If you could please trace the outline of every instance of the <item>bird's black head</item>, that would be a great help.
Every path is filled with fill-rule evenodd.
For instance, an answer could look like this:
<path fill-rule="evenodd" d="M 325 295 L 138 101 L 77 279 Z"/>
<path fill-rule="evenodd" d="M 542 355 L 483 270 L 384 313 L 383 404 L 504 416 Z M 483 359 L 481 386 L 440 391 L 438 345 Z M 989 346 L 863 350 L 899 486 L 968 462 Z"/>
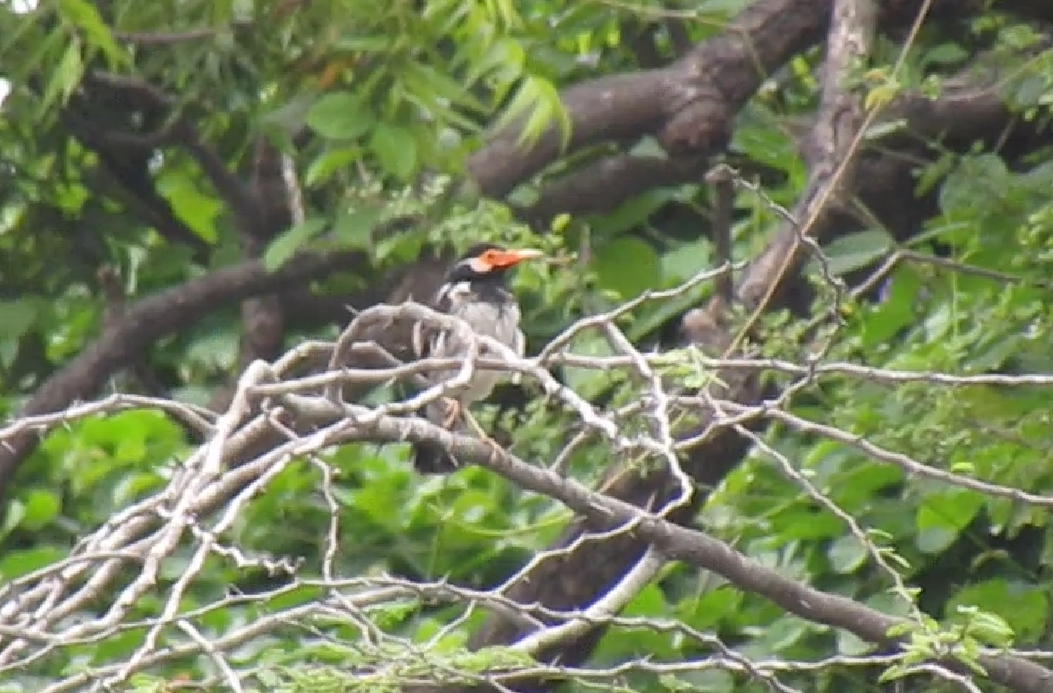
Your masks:
<path fill-rule="evenodd" d="M 446 277 L 446 283 L 451 284 L 462 282 L 501 282 L 508 271 L 524 260 L 544 257 L 543 251 L 531 249 L 506 249 L 493 243 L 479 243 L 471 247 L 450 269 Z"/>

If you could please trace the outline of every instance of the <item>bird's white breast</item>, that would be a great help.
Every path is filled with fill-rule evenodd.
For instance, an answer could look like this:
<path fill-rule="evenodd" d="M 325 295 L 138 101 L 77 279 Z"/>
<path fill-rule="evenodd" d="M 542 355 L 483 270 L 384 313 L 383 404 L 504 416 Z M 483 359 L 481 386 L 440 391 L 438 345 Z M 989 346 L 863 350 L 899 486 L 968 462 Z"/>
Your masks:
<path fill-rule="evenodd" d="M 508 346 L 518 355 L 523 356 L 525 349 L 525 341 L 519 327 L 521 316 L 517 301 L 504 289 L 499 287 L 487 290 L 494 293 L 478 295 L 471 285 L 466 282 L 443 288 L 449 301 L 449 313 L 465 320 L 476 334 L 486 336 Z M 459 397 L 466 402 L 485 398 L 496 385 L 509 376 L 501 372 L 477 370 L 473 375 L 471 386 Z M 433 355 L 447 357 L 467 354 L 468 345 L 454 333 L 444 332 L 439 335 L 433 347 Z M 442 380 L 455 375 L 456 371 L 437 374 Z M 486 347 L 480 347 L 480 355 L 487 355 Z"/>

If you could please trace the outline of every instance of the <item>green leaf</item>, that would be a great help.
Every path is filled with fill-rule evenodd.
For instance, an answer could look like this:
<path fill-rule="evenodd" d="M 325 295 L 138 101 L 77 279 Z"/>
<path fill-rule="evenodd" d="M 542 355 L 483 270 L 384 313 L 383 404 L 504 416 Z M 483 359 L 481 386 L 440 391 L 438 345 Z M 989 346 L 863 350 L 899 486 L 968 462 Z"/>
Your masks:
<path fill-rule="evenodd" d="M 757 645 L 766 651 L 781 652 L 793 647 L 804 637 L 813 632 L 819 631 L 823 626 L 812 624 L 803 619 L 787 616 L 777 620 L 764 630 L 764 634 L 758 640 Z"/>
<path fill-rule="evenodd" d="M 10 300 L 0 300 L 0 340 L 18 340 L 30 330 L 38 319 L 38 312 L 37 301 L 27 298 Z"/>
<path fill-rule="evenodd" d="M 676 653 L 668 638 L 656 632 L 639 631 L 630 638 L 615 640 L 608 640 L 597 655 L 609 661 L 616 658 L 622 660 L 639 656 L 644 653 L 659 659 L 675 656 Z M 660 618 L 669 612 L 670 606 L 658 584 L 653 583 L 644 587 L 626 607 L 624 616 L 632 618 Z"/>
<path fill-rule="evenodd" d="M 309 217 L 299 224 L 295 225 L 273 240 L 268 247 L 263 258 L 265 268 L 269 271 L 273 271 L 278 268 L 298 251 L 301 246 L 326 228 L 327 224 L 326 219 L 319 217 Z"/>
<path fill-rule="evenodd" d="M 1012 646 L 1015 633 L 1008 623 L 999 615 L 981 610 L 970 606 L 959 606 L 957 609 L 958 613 L 964 615 L 967 624 L 966 633 L 970 636 L 988 645 L 1001 648 Z"/>
<path fill-rule="evenodd" d="M 645 222 L 657 211 L 667 205 L 676 197 L 676 191 L 666 188 L 646 192 L 628 199 L 612 212 L 597 216 L 592 225 L 596 230 L 598 235 L 613 237 L 638 227 Z"/>
<path fill-rule="evenodd" d="M 322 596 L 323 589 L 315 586 L 301 586 L 289 591 L 278 594 L 261 603 L 261 605 L 272 612 L 276 612 L 287 609 L 317 600 Z"/>
<path fill-rule="evenodd" d="M 850 513 L 862 512 L 867 508 L 873 507 L 874 499 L 883 489 L 902 482 L 904 475 L 901 469 L 890 465 L 882 464 L 862 463 L 856 458 L 846 454 L 847 465 L 829 478 L 820 480 L 823 486 L 830 485 L 834 490 L 833 498 L 841 508 Z"/>
<path fill-rule="evenodd" d="M 713 628 L 723 619 L 736 614 L 742 603 L 743 599 L 742 595 L 735 590 L 725 587 L 718 587 L 700 596 L 692 596 L 684 599 L 677 606 L 677 612 L 685 623 L 697 629 Z"/>
<path fill-rule="evenodd" d="M 128 56 L 122 47 L 116 42 L 110 29 L 106 24 L 95 4 L 86 0 L 59 0 L 57 5 L 59 12 L 64 19 L 77 27 L 81 30 L 91 46 L 100 49 L 106 57 L 111 66 L 125 65 L 128 61 Z"/>
<path fill-rule="evenodd" d="M 626 335 L 634 342 L 652 334 L 657 329 L 675 317 L 696 306 L 704 295 L 709 291 L 708 287 L 700 285 L 674 299 L 650 304 L 643 308 L 626 331 Z"/>
<path fill-rule="evenodd" d="M 922 63 L 928 65 L 951 65 L 956 64 L 970 57 L 970 53 L 957 44 L 949 43 L 945 43 L 936 46 L 925 52 Z"/>
<path fill-rule="evenodd" d="M 560 213 L 555 216 L 550 223 L 550 228 L 552 232 L 558 234 L 564 232 L 569 225 L 572 219 L 571 215 L 566 213 Z"/>
<path fill-rule="evenodd" d="M 295 96 L 262 115 L 260 119 L 261 125 L 270 126 L 286 133 L 295 133 L 305 124 L 307 116 L 316 101 L 313 94 L 307 93 L 302 93 Z"/>
<path fill-rule="evenodd" d="M 35 489 L 28 492 L 24 498 L 24 515 L 22 524 L 31 531 L 37 531 L 47 525 L 58 515 L 60 508 L 60 501 L 57 493 L 40 489 Z"/>
<path fill-rule="evenodd" d="M 467 108 L 480 114 L 486 114 L 488 109 L 461 83 L 429 65 L 414 62 L 405 65 L 400 77 L 404 88 L 408 91 L 413 92 L 418 99 L 434 102 L 439 98 Z"/>
<path fill-rule="evenodd" d="M 400 127 L 380 122 L 374 130 L 370 143 L 370 148 L 381 164 L 389 173 L 401 180 L 408 180 L 415 171 L 417 163 L 416 143 L 411 133 Z"/>
<path fill-rule="evenodd" d="M 531 146 L 555 120 L 560 129 L 562 147 L 567 145 L 571 135 L 571 121 L 560 101 L 558 93 L 550 82 L 533 76 L 528 76 L 523 79 L 512 100 L 498 121 L 497 128 L 514 127 L 521 129 L 516 143 L 521 146 Z"/>
<path fill-rule="evenodd" d="M 26 510 L 25 503 L 18 499 L 13 499 L 7 506 L 2 525 L 0 525 L 0 536 L 5 536 L 21 524 L 26 515 Z"/>
<path fill-rule="evenodd" d="M 1034 74 L 1021 79 L 1016 85 L 1012 95 L 1013 99 L 1013 105 L 1017 107 L 1033 107 L 1041 104 L 1049 98 L 1050 92 L 1049 78 L 1042 74 Z"/>
<path fill-rule="evenodd" d="M 773 541 L 772 546 L 780 546 L 791 542 L 812 541 L 842 536 L 844 529 L 843 523 L 830 513 L 818 513 L 806 508 L 794 507 L 789 507 L 784 511 L 776 513 L 770 518 L 777 530 L 772 536 Z"/>
<path fill-rule="evenodd" d="M 469 71 L 465 78 L 466 85 L 471 85 L 486 76 L 490 76 L 495 83 L 492 88 L 495 89 L 494 99 L 498 102 L 503 99 L 507 91 L 522 74 L 526 60 L 526 55 L 521 43 L 508 37 L 500 38 L 490 45 L 482 57 L 471 61 Z"/>
<path fill-rule="evenodd" d="M 737 689 L 736 680 L 730 672 L 716 669 L 688 672 L 678 677 L 683 680 L 689 682 L 694 693 L 733 693 Z"/>
<path fill-rule="evenodd" d="M 893 239 L 882 229 L 870 229 L 839 238 L 822 248 L 829 270 L 835 276 L 858 270 L 880 259 L 893 248 Z M 814 259 L 811 262 L 811 269 L 816 272 L 819 266 L 818 261 Z"/>
<path fill-rule="evenodd" d="M 190 171 L 183 169 L 172 169 L 164 172 L 157 177 L 157 191 L 169 202 L 178 218 L 200 238 L 210 244 L 217 242 L 218 234 L 215 222 L 224 205 L 215 197 L 200 190 L 199 184 L 192 176 Z"/>
<path fill-rule="evenodd" d="M 358 138 L 370 130 L 375 125 L 375 118 L 367 105 L 361 97 L 349 92 L 334 92 L 322 96 L 308 111 L 306 119 L 307 125 L 313 130 L 324 137 L 336 140 L 350 140 Z"/>
<path fill-rule="evenodd" d="M 797 150 L 797 143 L 784 127 L 772 127 L 769 122 L 745 122 L 743 127 L 736 128 L 732 140 L 732 151 L 744 153 L 751 159 L 776 169 L 790 172 L 797 170 L 803 173 L 803 164 Z"/>
<path fill-rule="evenodd" d="M 0 558 L 0 576 L 4 581 L 8 581 L 48 566 L 64 558 L 63 551 L 54 546 L 42 546 L 21 551 L 13 549 Z"/>
<path fill-rule="evenodd" d="M 672 674 L 662 674 L 658 679 L 659 685 L 666 689 L 675 693 L 684 693 L 695 690 L 693 685 L 683 680 Z"/>
<path fill-rule="evenodd" d="M 311 188 L 327 182 L 338 170 L 345 169 L 361 157 L 361 149 L 357 146 L 349 146 L 327 151 L 311 162 L 304 176 L 304 186 Z"/>
<path fill-rule="evenodd" d="M 626 606 L 623 612 L 624 617 L 636 617 L 647 618 L 662 617 L 668 613 L 670 606 L 666 600 L 663 592 L 657 585 L 653 583 L 644 587 Z"/>
<path fill-rule="evenodd" d="M 145 492 L 157 489 L 163 485 L 164 481 L 158 474 L 151 472 L 131 473 L 125 475 L 114 485 L 112 495 L 114 504 L 123 506 L 143 497 Z"/>
<path fill-rule="evenodd" d="M 685 244 L 662 254 L 661 259 L 662 272 L 667 284 L 681 283 L 708 269 L 713 269 L 711 253 L 712 245 L 708 240 L 700 240 Z"/>
<path fill-rule="evenodd" d="M 371 247 L 373 229 L 383 213 L 381 209 L 361 209 L 349 212 L 338 217 L 333 226 L 332 234 L 338 243 L 339 247 L 350 249 L 361 248 L 366 249 Z"/>
<path fill-rule="evenodd" d="M 864 96 L 864 108 L 868 111 L 872 111 L 876 109 L 882 108 L 893 100 L 900 93 L 901 89 L 895 82 L 889 82 L 876 85 Z"/>
<path fill-rule="evenodd" d="M 378 52 L 386 50 L 391 48 L 392 41 L 390 36 L 382 35 L 376 35 L 372 36 L 345 36 L 340 38 L 333 43 L 333 48 L 345 51 Z"/>
<path fill-rule="evenodd" d="M 596 273 L 601 288 L 615 292 L 625 299 L 634 297 L 646 290 L 658 286 L 661 279 L 661 268 L 657 254 L 649 244 L 636 238 L 622 237 L 605 243 L 594 249 L 592 268 Z"/>
<path fill-rule="evenodd" d="M 957 488 L 942 490 L 926 497 L 918 511 L 917 522 L 919 529 L 935 526 L 952 527 L 956 529 L 963 529 L 969 525 L 984 503 L 983 496 L 973 491 Z"/>
<path fill-rule="evenodd" d="M 937 554 L 947 549 L 958 538 L 958 531 L 949 527 L 932 526 L 919 530 L 915 539 L 915 543 L 918 549 L 927 554 Z"/>
<path fill-rule="evenodd" d="M 40 107 L 40 113 L 45 113 L 56 103 L 65 104 L 69 97 L 80 83 L 84 72 L 84 63 L 81 53 L 82 47 L 80 41 L 74 38 L 69 43 L 60 61 L 51 75 L 45 88 Z"/>
<path fill-rule="evenodd" d="M 566 385 L 585 398 L 590 399 L 610 386 L 611 382 L 610 375 L 596 369 L 569 367 L 564 368 L 563 376 Z M 614 354 L 609 342 L 599 334 L 589 331 L 578 335 L 572 342 L 572 352 L 584 356 L 609 356 Z"/>
<path fill-rule="evenodd" d="M 919 549 L 927 553 L 937 553 L 944 550 L 954 542 L 961 530 L 968 526 L 983 505 L 983 497 L 974 492 L 963 489 L 950 489 L 926 497 L 917 512 L 915 522 L 918 532 L 916 543 Z"/>
<path fill-rule="evenodd" d="M 860 637 L 849 631 L 839 629 L 836 631 L 837 647 L 838 653 L 843 656 L 862 656 L 872 651 L 877 646 L 860 638 Z"/>
<path fill-rule="evenodd" d="M 911 671 L 911 667 L 904 663 L 894 664 L 883 672 L 881 674 L 878 679 L 879 683 L 891 683 L 908 675 Z"/>
<path fill-rule="evenodd" d="M 921 278 L 915 268 L 910 266 L 901 266 L 894 274 L 890 283 L 886 284 L 885 299 L 880 305 L 875 307 L 863 317 L 863 330 L 860 337 L 862 345 L 866 348 L 883 348 L 895 334 L 909 325 L 915 324 L 917 316 L 917 301 L 922 285 Z"/>
<path fill-rule="evenodd" d="M 965 586 L 948 600 L 947 608 L 948 612 L 960 612 L 961 607 L 974 607 L 999 616 L 1004 619 L 1008 627 L 1024 641 L 1039 637 L 1045 632 L 1051 617 L 1050 612 L 1049 595 L 1042 589 L 1020 581 L 1003 578 L 996 578 Z"/>
<path fill-rule="evenodd" d="M 949 174 L 940 189 L 939 202 L 941 210 L 948 214 L 958 213 L 980 219 L 1001 207 L 1000 202 L 1005 192 L 1014 188 L 1006 162 L 996 154 L 983 154 L 975 156 L 964 157 L 959 160 L 958 167 Z M 967 230 L 969 238 L 975 233 L 971 225 Z"/>
<path fill-rule="evenodd" d="M 828 552 L 828 556 L 835 574 L 847 574 L 854 571 L 863 564 L 867 557 L 867 552 L 855 536 L 848 534 L 840 537 L 833 542 Z"/>

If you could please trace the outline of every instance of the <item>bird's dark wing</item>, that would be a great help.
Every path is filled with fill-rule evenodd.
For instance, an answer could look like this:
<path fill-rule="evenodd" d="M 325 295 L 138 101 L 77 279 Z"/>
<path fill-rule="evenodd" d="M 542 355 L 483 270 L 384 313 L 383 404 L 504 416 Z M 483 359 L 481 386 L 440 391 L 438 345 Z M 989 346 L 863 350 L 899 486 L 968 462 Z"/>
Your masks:
<path fill-rule="evenodd" d="M 411 450 L 410 460 L 415 469 L 422 474 L 447 474 L 454 471 L 461 465 L 439 445 L 432 443 L 414 443 Z M 412 334 L 413 350 L 418 359 L 428 358 L 435 348 L 442 334 L 442 330 L 433 324 L 423 322 L 419 322 L 414 325 Z M 449 286 L 443 285 L 428 305 L 436 311 L 449 314 L 451 307 Z M 428 406 L 425 413 L 429 420 L 433 419 L 433 406 Z"/>
<path fill-rule="evenodd" d="M 431 354 L 435 344 L 441 335 L 442 330 L 430 322 L 418 322 L 413 326 L 412 337 L 412 343 L 413 351 L 418 359 L 428 358 Z M 450 291 L 448 285 L 443 285 L 426 305 L 438 312 L 449 314 L 451 309 Z"/>
<path fill-rule="evenodd" d="M 423 475 L 438 475 L 449 474 L 458 470 L 461 464 L 441 446 L 435 443 L 428 442 L 414 444 L 410 456 L 410 461 L 416 471 Z"/>

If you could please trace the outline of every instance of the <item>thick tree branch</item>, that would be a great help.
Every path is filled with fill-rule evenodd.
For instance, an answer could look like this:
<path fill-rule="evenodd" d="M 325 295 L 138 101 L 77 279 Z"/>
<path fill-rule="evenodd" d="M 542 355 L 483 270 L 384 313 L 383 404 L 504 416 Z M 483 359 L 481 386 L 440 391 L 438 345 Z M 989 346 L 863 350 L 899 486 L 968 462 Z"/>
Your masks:
<path fill-rule="evenodd" d="M 758 86 L 767 73 L 796 53 L 818 40 L 829 15 L 829 0 L 762 0 L 751 4 L 722 31 L 668 68 L 606 78 L 570 88 L 561 97 L 572 123 L 568 151 L 575 151 L 603 141 L 638 137 L 647 133 L 655 133 L 664 147 L 675 156 L 690 155 L 704 158 L 721 149 L 729 136 L 732 117 Z M 526 149 L 518 146 L 519 129 L 513 125 L 495 134 L 489 144 L 468 160 L 469 174 L 484 195 L 501 198 L 516 185 L 543 169 L 561 154 L 559 131 L 552 129 L 543 134 L 533 146 Z"/>
<path fill-rule="evenodd" d="M 855 168 L 861 149 L 863 130 L 866 126 L 860 97 L 846 91 L 843 83 L 866 60 L 875 28 L 877 12 L 872 0 L 837 0 L 828 40 L 819 114 L 806 145 L 804 155 L 810 174 L 808 185 L 794 211 L 794 221 L 783 225 L 743 278 L 738 296 L 750 310 L 764 310 L 764 304 L 778 291 L 782 282 L 796 282 L 800 265 L 809 255 L 806 237 L 825 241 L 836 217 L 831 213 L 845 206 L 855 178 Z"/>
<path fill-rule="evenodd" d="M 1018 121 L 1006 105 L 999 88 L 997 74 L 979 82 L 973 69 L 943 81 L 938 99 L 910 91 L 896 98 L 881 114 L 878 124 L 903 124 L 881 138 L 866 142 L 868 151 L 910 151 L 910 156 L 920 162 L 932 157 L 924 149 L 933 141 L 962 152 L 975 143 L 990 147 L 1001 144 L 1017 154 L 1042 146 L 1049 136 L 1040 129 Z M 628 154 L 616 154 L 599 159 L 544 184 L 537 200 L 520 212 L 526 219 L 543 227 L 557 214 L 600 214 L 612 211 L 627 200 L 659 187 L 675 186 L 699 180 L 708 167 L 704 160 Z M 799 149 L 803 152 L 805 145 L 803 137 Z"/>
<path fill-rule="evenodd" d="M 658 156 L 619 154 L 601 158 L 544 185 L 537 200 L 527 208 L 520 210 L 520 214 L 531 223 L 543 228 L 556 214 L 567 213 L 575 215 L 609 213 L 623 203 L 649 190 L 700 180 L 707 167 L 705 159 L 675 159 Z"/>
<path fill-rule="evenodd" d="M 757 0 L 736 17 L 724 31 L 704 42 L 669 67 L 600 79 L 571 87 L 562 94 L 562 101 L 572 124 L 567 151 L 561 151 L 560 134 L 554 125 L 531 146 L 518 146 L 519 130 L 515 124 L 493 134 L 489 143 L 469 159 L 468 168 L 472 183 L 486 196 L 500 198 L 563 155 L 605 141 L 631 140 L 653 133 L 674 159 L 704 160 L 723 149 L 736 113 L 767 77 L 792 56 L 818 42 L 828 23 L 832 0 Z M 922 0 L 881 0 L 877 3 L 881 28 L 888 29 L 911 24 L 923 4 Z M 986 0 L 932 0 L 928 16 L 934 20 L 966 19 L 987 8 Z M 996 9 L 1030 19 L 1053 20 L 1053 5 L 1040 0 L 1004 0 Z"/>

